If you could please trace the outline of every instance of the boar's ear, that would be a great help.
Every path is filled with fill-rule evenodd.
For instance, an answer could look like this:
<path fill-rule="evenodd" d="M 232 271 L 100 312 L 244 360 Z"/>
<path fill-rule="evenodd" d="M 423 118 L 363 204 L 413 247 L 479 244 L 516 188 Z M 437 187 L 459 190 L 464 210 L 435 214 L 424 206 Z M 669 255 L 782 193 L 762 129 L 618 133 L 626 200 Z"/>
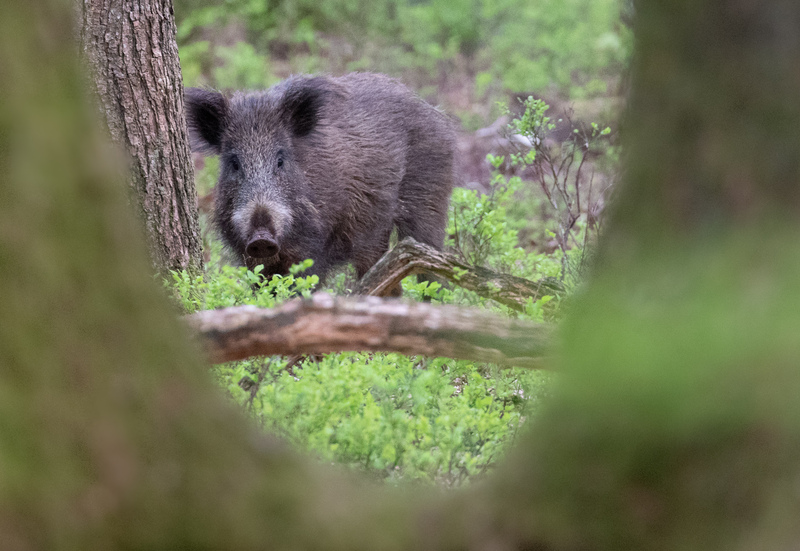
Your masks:
<path fill-rule="evenodd" d="M 289 89 L 284 96 L 283 107 L 288 117 L 289 127 L 295 137 L 302 137 L 308 135 L 315 129 L 320 119 L 320 112 L 327 98 L 332 92 L 326 79 L 318 77 L 302 81 Z"/>
<path fill-rule="evenodd" d="M 226 122 L 228 107 L 227 99 L 219 92 L 197 88 L 190 88 L 185 91 L 186 116 L 190 143 L 192 152 L 199 152 L 209 154 L 219 154 L 222 135 Z"/>

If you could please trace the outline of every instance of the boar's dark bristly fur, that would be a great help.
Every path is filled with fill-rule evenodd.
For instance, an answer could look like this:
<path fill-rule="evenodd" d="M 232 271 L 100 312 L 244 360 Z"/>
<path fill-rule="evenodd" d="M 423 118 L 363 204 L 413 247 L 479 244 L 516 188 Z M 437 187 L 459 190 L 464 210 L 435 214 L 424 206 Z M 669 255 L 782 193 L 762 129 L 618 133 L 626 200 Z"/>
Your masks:
<path fill-rule="evenodd" d="M 263 92 L 235 93 L 230 99 L 212 90 L 188 89 L 186 93 L 187 117 L 193 151 L 220 155 L 220 175 L 216 193 L 215 220 L 224 241 L 248 268 L 264 264 L 264 275 L 287 273 L 290 266 L 307 258 L 315 260 L 311 271 L 323 279 L 332 267 L 351 261 L 360 278 L 388 249 L 391 232 L 396 225 L 400 239 L 409 236 L 440 249 L 443 244 L 449 198 L 453 183 L 454 128 L 449 119 L 396 81 L 382 75 L 359 73 L 338 77 L 293 77 Z"/>

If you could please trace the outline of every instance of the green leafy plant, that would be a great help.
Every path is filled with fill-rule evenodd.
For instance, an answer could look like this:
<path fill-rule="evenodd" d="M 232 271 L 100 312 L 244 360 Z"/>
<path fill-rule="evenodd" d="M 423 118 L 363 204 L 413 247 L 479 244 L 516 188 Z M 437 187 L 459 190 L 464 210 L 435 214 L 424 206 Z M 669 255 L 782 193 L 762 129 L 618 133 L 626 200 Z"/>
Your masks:
<path fill-rule="evenodd" d="M 447 245 L 461 256 L 467 264 L 487 267 L 497 271 L 531 279 L 546 277 L 561 277 L 560 257 L 545 253 L 535 253 L 521 247 L 519 243 L 519 230 L 526 222 L 523 218 L 512 216 L 511 211 L 525 190 L 523 180 L 517 176 L 509 178 L 496 171 L 492 178 L 488 193 L 462 188 L 455 189 L 451 201 L 451 215 L 449 220 Z M 497 169 L 505 163 L 505 158 L 489 155 L 489 162 Z"/>
<path fill-rule="evenodd" d="M 185 312 L 190 313 L 201 310 L 222 308 L 247 304 L 269 308 L 296 296 L 309 296 L 319 282 L 319 278 L 315 275 L 303 277 L 298 274 L 313 265 L 313 261 L 307 260 L 292 267 L 286 276 L 274 275 L 269 278 L 262 277 L 263 266 L 257 266 L 252 272 L 246 268 L 224 265 L 203 275 L 193 275 L 185 271 L 172 272 L 172 281 L 165 284 Z"/>

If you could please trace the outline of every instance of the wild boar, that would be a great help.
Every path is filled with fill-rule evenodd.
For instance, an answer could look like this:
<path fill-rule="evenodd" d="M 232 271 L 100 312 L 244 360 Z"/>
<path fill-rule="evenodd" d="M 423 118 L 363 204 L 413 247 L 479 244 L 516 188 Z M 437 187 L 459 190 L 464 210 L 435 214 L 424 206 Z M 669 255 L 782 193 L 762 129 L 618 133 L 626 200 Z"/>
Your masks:
<path fill-rule="evenodd" d="M 455 137 L 454 125 L 445 114 L 422 100 L 399 82 L 379 74 L 355 73 L 339 77 L 317 76 L 294 76 L 266 91 L 234 93 L 230 99 L 216 91 L 195 88 L 186 90 L 187 119 L 193 151 L 220 155 L 220 175 L 216 191 L 215 220 L 222 237 L 238 259 L 252 269 L 261 263 L 265 275 L 288 273 L 289 266 L 310 257 L 315 262 L 310 271 L 323 279 L 333 267 L 352 262 L 360 279 L 387 250 L 394 226 L 400 239 L 409 236 L 439 249 L 443 246 L 449 199 L 453 185 Z"/>

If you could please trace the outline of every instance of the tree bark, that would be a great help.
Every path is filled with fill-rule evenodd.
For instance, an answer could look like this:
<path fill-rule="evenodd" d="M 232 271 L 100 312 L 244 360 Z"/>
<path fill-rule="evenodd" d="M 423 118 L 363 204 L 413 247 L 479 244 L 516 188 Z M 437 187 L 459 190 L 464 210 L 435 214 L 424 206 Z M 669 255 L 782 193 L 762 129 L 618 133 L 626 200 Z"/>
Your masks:
<path fill-rule="evenodd" d="M 466 265 L 454 255 L 440 251 L 410 238 L 406 238 L 380 259 L 359 281 L 352 294 L 365 295 L 384 296 L 399 285 L 403 278 L 413 274 L 428 272 L 446 279 L 457 285 L 516 310 L 522 311 L 529 301 L 538 299 L 545 295 L 563 294 L 565 290 L 563 285 L 557 280 L 549 278 L 535 282 L 510 275 L 498 273 L 485 268 Z"/>
<path fill-rule="evenodd" d="M 353 299 L 338 298 L 319 292 L 308 299 L 297 299 L 272 309 L 244 306 L 198 312 L 187 317 L 187 321 L 197 334 L 208 357 L 215 363 L 237 360 L 259 355 L 313 354 L 346 351 L 386 351 L 414 355 L 440 356 L 532 368 L 545 368 L 544 356 L 549 352 L 552 329 L 544 325 L 508 319 L 477 310 L 391 300 L 384 301 L 376 297 Z"/>
<path fill-rule="evenodd" d="M 158 272 L 183 269 L 198 271 L 202 269 L 202 249 L 197 210 L 197 198 L 184 114 L 183 88 L 176 39 L 176 33 L 171 0 L 82 0 L 82 48 L 92 70 L 96 96 L 111 137 L 129 156 L 128 181 L 147 234 L 151 258 Z"/>

